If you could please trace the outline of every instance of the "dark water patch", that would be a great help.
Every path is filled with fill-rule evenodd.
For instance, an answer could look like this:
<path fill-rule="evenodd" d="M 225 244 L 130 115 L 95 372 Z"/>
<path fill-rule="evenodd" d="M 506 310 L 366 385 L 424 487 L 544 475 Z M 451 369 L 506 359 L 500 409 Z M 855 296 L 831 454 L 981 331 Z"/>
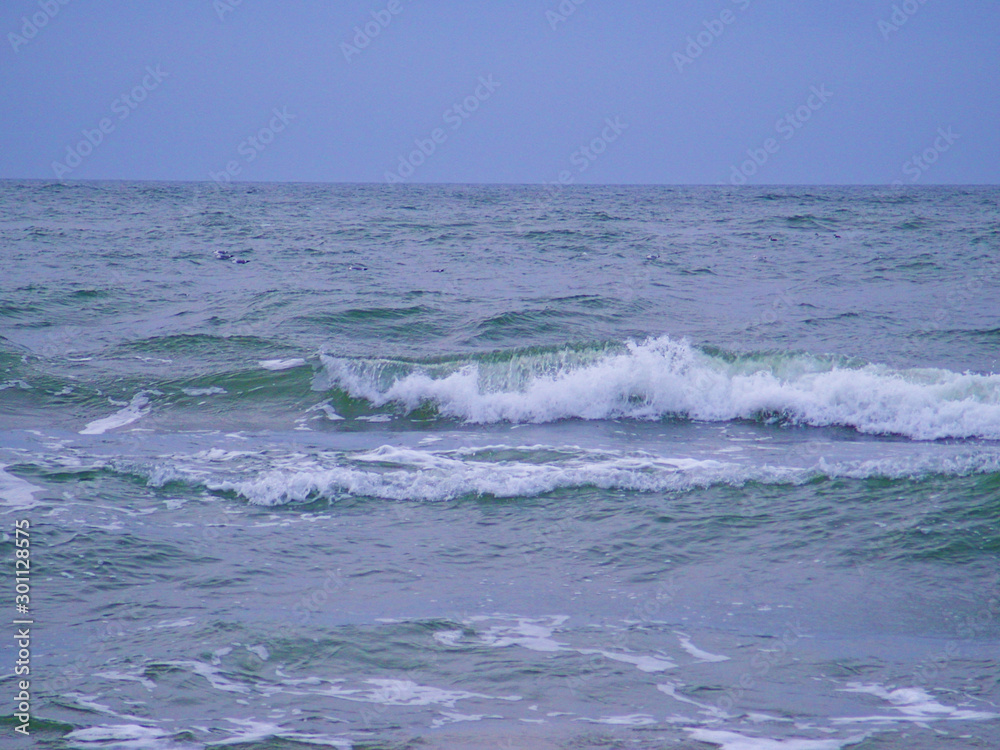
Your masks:
<path fill-rule="evenodd" d="M 439 310 L 423 305 L 406 307 L 381 307 L 348 309 L 340 312 L 310 315 L 306 319 L 310 322 L 331 327 L 369 322 L 394 321 L 411 317 L 438 314 Z"/>
<path fill-rule="evenodd" d="M 551 304 L 556 305 L 565 303 L 578 305 L 582 307 L 600 309 L 604 307 L 607 303 L 606 299 L 598 295 L 590 295 L 583 294 L 564 297 L 556 297 L 548 300 Z"/>
<path fill-rule="evenodd" d="M 24 230 L 27 235 L 32 238 L 60 238 L 65 237 L 67 233 L 64 229 L 52 227 L 45 227 L 33 225 Z"/>
<path fill-rule="evenodd" d="M 939 223 L 931 219 L 924 217 L 913 217 L 902 222 L 896 226 L 896 229 L 907 231 L 925 230 Z"/>
<path fill-rule="evenodd" d="M 204 226 L 213 227 L 227 227 L 235 225 L 238 221 L 242 221 L 242 218 L 237 217 L 227 212 L 219 210 L 201 212 L 200 221 Z"/>
<path fill-rule="evenodd" d="M 604 211 L 597 211 L 592 214 L 592 218 L 597 221 L 602 222 L 631 221 L 632 217 L 616 215 L 610 214 Z M 668 220 L 668 218 L 663 218 L 664 222 Z"/>
<path fill-rule="evenodd" d="M 578 237 L 585 234 L 579 230 L 571 229 L 548 229 L 544 230 L 534 229 L 528 229 L 518 233 L 521 238 L 526 239 L 538 240 L 557 239 L 563 239 L 571 237 Z"/>
<path fill-rule="evenodd" d="M 68 722 L 50 719 L 38 716 L 36 699 L 35 710 L 31 712 L 29 726 L 30 736 L 35 747 L 43 746 L 50 747 L 63 747 L 62 743 L 56 744 L 63 737 L 79 726 Z M 15 728 L 23 726 L 23 722 L 13 715 L 2 714 L 0 718 L 0 731 L 10 738 L 11 748 L 23 747 L 17 741 L 18 734 Z M 11 682 L 12 688 L 15 683 Z"/>
<path fill-rule="evenodd" d="M 295 317 L 294 322 L 310 331 L 319 333 L 326 339 L 331 334 L 367 340 L 374 339 L 387 343 L 398 343 L 408 347 L 413 347 L 430 340 L 441 340 L 451 332 L 449 325 L 451 316 L 441 309 L 426 305 L 408 307 L 356 308 L 334 313 L 312 313 Z M 419 294 L 435 294 L 430 291 Z"/>
<path fill-rule="evenodd" d="M 950 328 L 925 331 L 915 331 L 908 335 L 915 338 L 924 338 L 951 341 L 958 339 L 978 342 L 988 345 L 1000 340 L 1000 328 L 969 329 Z"/>
<path fill-rule="evenodd" d="M 25 307 L 10 303 L 0 303 L 0 317 L 21 317 L 19 316 L 30 314 L 34 312 L 31 308 Z"/>
<path fill-rule="evenodd" d="M 187 576 L 180 572 L 189 566 L 199 567 L 219 563 L 220 559 L 195 554 L 181 546 L 163 541 L 144 539 L 132 533 L 124 532 L 114 533 L 96 529 L 88 529 L 86 535 L 75 544 L 51 549 L 43 562 L 39 561 L 39 574 L 56 575 L 66 572 L 79 579 L 82 588 L 106 591 L 124 588 L 138 584 L 184 580 Z"/>
<path fill-rule="evenodd" d="M 472 339 L 486 341 L 504 340 L 510 337 L 523 336 L 530 337 L 548 335 L 565 329 L 570 315 L 566 312 L 549 308 L 533 310 L 510 311 L 494 315 L 479 322 L 475 327 Z"/>
<path fill-rule="evenodd" d="M 890 316 L 867 312 L 848 311 L 843 313 L 822 317 L 813 317 L 801 319 L 802 324 L 812 326 L 820 326 L 835 323 L 844 323 L 855 325 L 860 321 L 868 322 L 886 325 L 894 324 L 896 321 Z"/>
<path fill-rule="evenodd" d="M 112 356 L 139 353 L 183 356 L 191 358 L 202 357 L 209 361 L 231 355 L 252 357 L 277 351 L 284 352 L 290 348 L 279 342 L 266 339 L 256 335 L 235 335 L 225 336 L 193 333 L 162 336 L 122 343 L 110 350 L 108 354 Z"/>
<path fill-rule="evenodd" d="M 839 223 L 837 219 L 826 217 L 821 218 L 812 214 L 795 214 L 784 217 L 784 223 L 791 228 L 801 228 L 814 229 L 817 227 L 824 228 L 828 228 Z"/>
<path fill-rule="evenodd" d="M 109 296 L 108 290 L 90 289 L 80 289 L 70 293 L 69 297 L 79 300 L 86 300 Z"/>

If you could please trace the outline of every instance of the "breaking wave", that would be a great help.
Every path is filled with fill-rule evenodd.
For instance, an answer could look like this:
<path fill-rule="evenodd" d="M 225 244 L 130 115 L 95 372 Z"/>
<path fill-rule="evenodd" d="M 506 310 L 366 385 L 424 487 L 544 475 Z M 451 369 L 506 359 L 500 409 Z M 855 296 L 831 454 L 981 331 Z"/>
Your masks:
<path fill-rule="evenodd" d="M 964 373 L 932 368 L 904 370 L 832 356 L 774 352 L 735 354 L 696 348 L 687 342 L 663 337 L 599 348 L 499 354 L 451 362 L 420 363 L 321 356 L 324 371 L 313 387 L 339 389 L 376 407 L 397 406 L 409 411 L 430 407 L 442 416 L 477 423 L 541 423 L 567 419 L 626 419 L 649 420 L 676 418 L 709 421 L 751 420 L 822 426 L 846 426 L 863 433 L 905 436 L 917 440 L 952 438 L 1000 439 L 1000 375 Z"/>

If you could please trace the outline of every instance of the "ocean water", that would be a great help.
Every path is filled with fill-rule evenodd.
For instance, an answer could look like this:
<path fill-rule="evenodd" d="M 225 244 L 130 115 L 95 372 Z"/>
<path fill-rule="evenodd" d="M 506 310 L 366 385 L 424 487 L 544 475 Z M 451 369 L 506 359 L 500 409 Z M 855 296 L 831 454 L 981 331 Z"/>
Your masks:
<path fill-rule="evenodd" d="M 0 640 L 3 747 L 157 750 L 207 748 L 722 748 L 729 750 L 1000 748 L 1000 188 L 806 188 L 526 187 L 57 183 L 0 182 L 0 506 L 4 568 L 3 621 L 31 617 L 30 739 L 16 733 L 15 624 Z M 15 522 L 30 522 L 30 607 L 15 613 Z"/>

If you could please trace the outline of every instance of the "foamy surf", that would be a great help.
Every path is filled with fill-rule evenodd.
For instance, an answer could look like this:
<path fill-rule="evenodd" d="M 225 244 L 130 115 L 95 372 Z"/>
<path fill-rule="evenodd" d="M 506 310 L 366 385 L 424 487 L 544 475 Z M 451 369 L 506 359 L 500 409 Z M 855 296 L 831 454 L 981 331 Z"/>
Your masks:
<path fill-rule="evenodd" d="M 42 626 L 30 647 L 52 684 L 31 691 L 31 742 L 90 750 L 231 747 L 590 747 L 817 750 L 878 748 L 997 747 L 1000 525 L 1000 439 L 993 438 L 1000 334 L 994 308 L 1000 274 L 995 188 L 694 189 L 586 186 L 558 192 L 515 187 L 265 185 L 206 191 L 198 184 L 7 181 L 0 189 L 11 273 L 0 273 L 0 514 L 8 517 L 3 543 L 14 550 L 14 520 L 29 520 L 32 593 L 24 616 Z M 216 248 L 245 260 L 235 265 L 212 258 Z"/>
<path fill-rule="evenodd" d="M 567 419 L 601 420 L 622 418 L 648 420 L 679 418 L 715 422 L 737 420 L 778 421 L 815 426 L 844 426 L 869 434 L 899 435 L 918 440 L 949 438 L 1000 439 L 1000 376 L 927 369 L 896 370 L 885 365 L 859 363 L 841 358 L 789 353 L 727 355 L 711 353 L 665 336 L 581 355 L 558 357 L 528 353 L 498 359 L 483 358 L 450 364 L 420 364 L 350 359 L 321 355 L 325 373 L 315 387 L 336 387 L 377 407 L 396 405 L 410 411 L 430 405 L 443 416 L 480 424 L 500 422 L 541 423 Z"/>
<path fill-rule="evenodd" d="M 135 422 L 141 419 L 148 414 L 151 408 L 149 400 L 145 393 L 141 392 L 135 395 L 128 404 L 118 411 L 106 417 L 89 422 L 79 434 L 83 435 L 99 435 Z"/>
<path fill-rule="evenodd" d="M 331 499 L 347 496 L 370 497 L 389 500 L 444 501 L 473 496 L 505 498 L 538 496 L 562 489 L 588 487 L 634 491 L 677 491 L 719 483 L 741 483 L 753 478 L 753 472 L 737 465 L 718 462 L 659 459 L 640 461 L 626 459 L 558 466 L 515 462 L 500 464 L 456 459 L 425 454 L 411 456 L 396 469 L 379 471 L 363 469 L 351 464 L 305 470 L 283 469 L 267 471 L 248 479 L 205 483 L 210 490 L 234 492 L 254 504 L 275 505 L 306 501 L 320 497 Z M 767 475 L 773 481 L 794 482 L 799 476 L 793 471 L 777 469 Z M 365 457 L 355 457 L 353 461 L 365 461 Z"/>
<path fill-rule="evenodd" d="M 933 475 L 960 476 L 1000 473 L 1000 454 L 989 451 L 951 451 L 869 460 L 838 460 L 821 457 L 798 465 L 750 461 L 723 461 L 702 456 L 665 456 L 642 452 L 588 450 L 572 447 L 497 445 L 438 451 L 384 445 L 374 450 L 326 454 L 308 459 L 300 454 L 257 456 L 221 452 L 194 456 L 175 455 L 168 463 L 116 467 L 125 472 L 143 474 L 151 485 L 160 486 L 170 481 L 182 481 L 218 492 L 232 492 L 254 505 L 272 506 L 346 497 L 365 497 L 398 501 L 441 502 L 466 497 L 535 497 L 561 490 L 593 488 L 629 492 L 680 492 L 717 485 L 738 487 L 750 483 L 769 485 L 797 485 L 816 480 L 838 478 L 861 480 L 873 478 L 918 480 Z"/>
<path fill-rule="evenodd" d="M 23 511 L 40 504 L 35 498 L 36 493 L 42 492 L 43 488 L 34 485 L 21 478 L 4 471 L 7 465 L 0 463 L 0 506 L 18 509 Z"/>

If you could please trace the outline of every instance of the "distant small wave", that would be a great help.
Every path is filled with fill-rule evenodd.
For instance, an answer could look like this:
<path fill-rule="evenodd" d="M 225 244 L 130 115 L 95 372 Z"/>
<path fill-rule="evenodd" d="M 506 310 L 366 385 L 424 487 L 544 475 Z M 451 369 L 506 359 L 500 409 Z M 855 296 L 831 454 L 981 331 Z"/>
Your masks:
<path fill-rule="evenodd" d="M 809 466 L 787 466 L 622 452 L 555 448 L 548 446 L 503 446 L 438 452 L 420 449 L 383 446 L 374 450 L 329 457 L 322 462 L 296 460 L 296 466 L 278 459 L 269 467 L 256 464 L 230 477 L 213 476 L 204 462 L 177 457 L 176 463 L 141 468 L 127 467 L 126 472 L 144 475 L 153 486 L 178 481 L 196 484 L 217 492 L 231 492 L 254 504 L 271 506 L 347 497 L 364 497 L 401 501 L 439 502 L 472 497 L 516 498 L 535 497 L 563 490 L 587 488 L 633 492 L 681 492 L 713 486 L 741 486 L 751 483 L 770 485 L 795 485 L 831 478 L 862 480 L 873 478 L 911 480 L 937 475 L 956 476 L 1000 473 L 1000 456 L 994 452 L 969 452 L 944 456 L 919 456 L 831 462 L 821 459 Z M 215 455 L 215 463 L 231 463 L 228 455 Z"/>

